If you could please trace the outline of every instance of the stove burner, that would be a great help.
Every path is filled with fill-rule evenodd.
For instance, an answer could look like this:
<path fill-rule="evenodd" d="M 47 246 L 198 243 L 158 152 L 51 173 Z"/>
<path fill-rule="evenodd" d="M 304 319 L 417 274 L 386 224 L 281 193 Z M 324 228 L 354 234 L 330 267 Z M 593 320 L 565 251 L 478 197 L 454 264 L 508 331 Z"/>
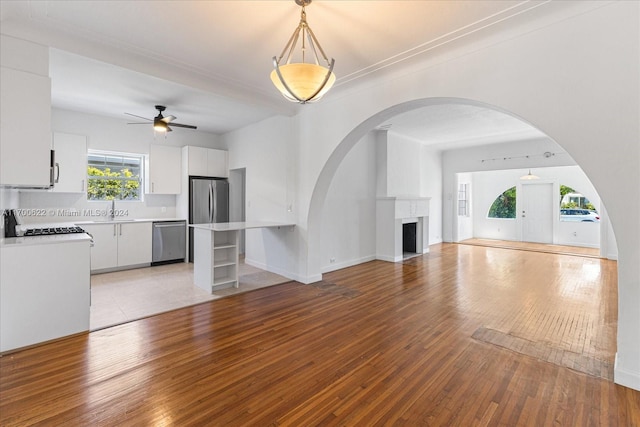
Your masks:
<path fill-rule="evenodd" d="M 37 236 L 56 235 L 67 234 L 82 233 L 86 233 L 81 227 L 75 226 L 70 227 L 66 227 L 44 228 L 39 228 L 27 229 L 24 234 L 25 237 L 30 236 Z"/>

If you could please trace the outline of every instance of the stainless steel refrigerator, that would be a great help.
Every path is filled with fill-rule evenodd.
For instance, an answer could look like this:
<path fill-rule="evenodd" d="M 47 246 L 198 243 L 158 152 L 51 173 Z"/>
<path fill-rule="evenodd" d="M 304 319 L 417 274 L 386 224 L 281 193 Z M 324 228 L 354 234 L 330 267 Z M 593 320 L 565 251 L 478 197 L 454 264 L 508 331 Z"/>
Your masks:
<path fill-rule="evenodd" d="M 229 222 L 229 185 L 227 179 L 194 177 L 190 177 L 189 182 L 189 224 L 195 224 L 225 222 Z M 189 227 L 189 261 L 193 262 L 193 251 L 194 245 L 193 232 L 193 228 Z"/>

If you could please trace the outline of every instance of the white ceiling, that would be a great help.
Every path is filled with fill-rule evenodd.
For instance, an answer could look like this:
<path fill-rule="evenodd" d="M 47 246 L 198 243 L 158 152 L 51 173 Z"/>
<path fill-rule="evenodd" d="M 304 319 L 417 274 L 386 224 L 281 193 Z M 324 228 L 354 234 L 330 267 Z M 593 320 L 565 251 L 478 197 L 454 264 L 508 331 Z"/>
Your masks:
<path fill-rule="evenodd" d="M 273 87 L 269 77 L 272 67 L 271 57 L 279 54 L 299 21 L 300 8 L 292 0 L 270 1 L 23 1 L 1 0 L 2 33 L 32 40 L 51 46 L 52 100 L 54 107 L 105 115 L 131 121 L 125 112 L 151 118 L 155 115 L 154 104 L 167 105 L 167 113 L 177 116 L 176 122 L 197 125 L 199 130 L 222 134 L 278 114 L 292 115 L 303 106 L 287 102 Z M 327 54 L 336 59 L 337 83 L 326 97 L 333 96 L 371 78 L 383 76 L 431 55 L 553 13 L 570 2 L 540 0 L 524 1 L 499 0 L 495 1 L 333 1 L 315 0 L 307 9 L 307 19 Z M 509 116 L 477 107 L 455 106 L 430 107 L 397 117 L 387 123 L 394 131 L 432 144 L 481 143 L 540 136 L 535 129 Z"/>

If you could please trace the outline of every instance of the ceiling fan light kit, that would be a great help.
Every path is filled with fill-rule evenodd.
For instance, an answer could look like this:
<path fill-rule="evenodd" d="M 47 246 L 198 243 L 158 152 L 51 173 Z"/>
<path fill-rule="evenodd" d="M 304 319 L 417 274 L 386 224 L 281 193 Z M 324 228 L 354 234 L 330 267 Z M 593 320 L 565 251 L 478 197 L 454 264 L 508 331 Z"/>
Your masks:
<path fill-rule="evenodd" d="M 166 133 L 173 131 L 169 125 L 175 127 L 179 127 L 191 129 L 197 129 L 197 126 L 175 123 L 171 122 L 177 118 L 172 115 L 167 116 L 163 116 L 162 112 L 166 110 L 166 107 L 161 105 L 156 105 L 155 107 L 158 112 L 158 115 L 152 119 L 147 118 L 133 114 L 129 113 L 125 113 L 125 114 L 142 119 L 147 120 L 147 122 L 143 122 L 127 123 L 130 124 L 148 124 L 149 122 L 153 122 L 153 127 L 154 131 Z"/>
<path fill-rule="evenodd" d="M 310 4 L 312 0 L 294 0 L 302 8 L 300 22 L 279 57 L 273 57 L 273 64 L 274 68 L 270 76 L 273 83 L 286 99 L 303 104 L 321 99 L 333 85 L 336 79 L 333 69 L 335 62 L 333 58 L 329 60 L 306 20 L 305 6 Z M 291 63 L 299 40 L 301 44 L 301 62 Z M 307 52 L 311 52 L 313 58 L 307 58 Z M 308 63 L 304 61 L 308 59 L 313 59 Z M 327 66 L 320 65 L 321 63 Z"/>

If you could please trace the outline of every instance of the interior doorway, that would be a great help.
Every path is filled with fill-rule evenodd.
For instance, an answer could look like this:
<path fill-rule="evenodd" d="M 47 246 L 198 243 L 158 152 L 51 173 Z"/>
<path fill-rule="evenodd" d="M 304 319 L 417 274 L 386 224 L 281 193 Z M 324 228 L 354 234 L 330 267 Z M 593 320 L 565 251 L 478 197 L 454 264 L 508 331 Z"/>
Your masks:
<path fill-rule="evenodd" d="M 524 242 L 543 243 L 553 243 L 553 184 L 551 183 L 522 184 L 522 206 L 520 214 L 521 218 L 522 239 Z"/>

